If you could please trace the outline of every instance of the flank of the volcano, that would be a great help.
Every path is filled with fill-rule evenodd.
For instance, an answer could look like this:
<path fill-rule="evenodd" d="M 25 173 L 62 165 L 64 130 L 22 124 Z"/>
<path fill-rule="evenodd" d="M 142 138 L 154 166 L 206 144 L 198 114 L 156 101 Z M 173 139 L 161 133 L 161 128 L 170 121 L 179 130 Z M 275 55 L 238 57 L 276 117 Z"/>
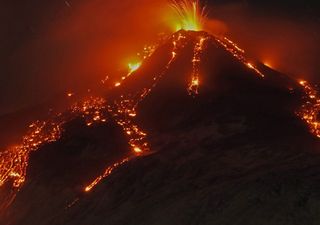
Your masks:
<path fill-rule="evenodd" d="M 164 37 L 153 45 L 146 46 L 136 55 L 140 58 L 127 64 L 122 75 L 109 80 L 109 75 L 97 85 L 97 90 L 89 90 L 85 94 L 69 91 L 63 95 L 68 103 L 62 112 L 51 109 L 45 119 L 37 119 L 29 125 L 19 142 L 0 151 L 0 224 L 24 225 L 39 224 L 43 225 L 68 224 L 115 224 L 176 224 L 313 224 L 320 219 L 317 206 L 320 201 L 318 170 L 320 170 L 319 142 L 320 134 L 320 95 L 316 86 L 306 80 L 297 80 L 275 70 L 253 58 L 228 35 L 215 35 L 203 29 L 207 19 L 205 6 L 198 1 L 174 0 L 169 4 L 175 15 L 175 20 L 169 21 L 176 26 L 176 31 Z"/>

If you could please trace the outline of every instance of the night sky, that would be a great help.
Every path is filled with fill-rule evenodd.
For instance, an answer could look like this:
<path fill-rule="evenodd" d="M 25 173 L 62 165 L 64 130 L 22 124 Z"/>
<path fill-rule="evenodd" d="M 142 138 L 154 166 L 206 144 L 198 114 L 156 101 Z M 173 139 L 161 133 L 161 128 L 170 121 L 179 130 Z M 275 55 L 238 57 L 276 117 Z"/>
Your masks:
<path fill-rule="evenodd" d="M 156 19 L 152 23 L 145 18 L 158 18 L 152 11 L 152 7 L 158 9 L 158 5 L 150 2 L 153 6 L 143 11 L 145 15 L 138 18 L 131 12 L 146 7 L 147 0 L 131 1 L 121 1 L 121 4 L 111 1 L 96 0 L 92 1 L 36 0 L 23 1 L 13 0 L 1 0 L 0 13 L 1 20 L 0 51 L 1 66 L 0 87 L 0 115 L 43 102 L 66 90 L 81 88 L 92 85 L 111 71 L 119 71 L 120 65 L 119 60 L 127 53 L 133 53 L 143 46 L 144 41 L 150 41 L 160 26 L 160 21 Z M 272 60 L 276 68 L 287 73 L 301 74 L 316 82 L 320 79 L 316 76 L 320 71 L 318 60 L 320 35 L 320 22 L 319 7 L 320 3 L 300 1 L 237 1 L 207 0 L 210 16 L 222 21 L 228 28 L 228 33 L 254 56 L 261 60 Z M 148 31 L 145 39 L 131 31 L 133 26 L 137 30 Z M 131 24 L 133 18 L 137 23 Z M 109 46 L 116 48 L 111 50 Z"/>

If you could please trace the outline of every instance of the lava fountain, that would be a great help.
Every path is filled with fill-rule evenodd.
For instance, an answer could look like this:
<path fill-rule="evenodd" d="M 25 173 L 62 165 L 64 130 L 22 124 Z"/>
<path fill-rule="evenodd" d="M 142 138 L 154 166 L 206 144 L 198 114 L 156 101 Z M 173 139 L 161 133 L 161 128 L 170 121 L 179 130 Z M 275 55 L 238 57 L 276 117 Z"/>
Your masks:
<path fill-rule="evenodd" d="M 172 2 L 171 6 L 174 10 L 176 12 L 177 18 L 178 16 L 175 26 L 176 24 L 176 29 L 177 31 L 183 29 L 183 30 L 192 31 L 199 31 L 203 30 L 203 26 L 205 21 L 206 16 L 205 7 L 201 5 L 199 1 L 197 0 L 192 1 L 188 0 L 172 0 Z"/>

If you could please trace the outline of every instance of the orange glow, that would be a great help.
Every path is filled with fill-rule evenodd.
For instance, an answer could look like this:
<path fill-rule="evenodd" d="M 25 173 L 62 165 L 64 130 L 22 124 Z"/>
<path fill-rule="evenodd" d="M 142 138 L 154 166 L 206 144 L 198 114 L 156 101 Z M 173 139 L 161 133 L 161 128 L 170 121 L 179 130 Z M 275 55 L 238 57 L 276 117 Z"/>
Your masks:
<path fill-rule="evenodd" d="M 191 84 L 194 86 L 198 86 L 199 84 L 199 79 L 196 78 L 192 80 Z"/>
<path fill-rule="evenodd" d="M 134 147 L 133 149 L 135 153 L 142 153 L 142 150 L 138 147 Z"/>
<path fill-rule="evenodd" d="M 87 186 L 84 189 L 85 192 L 89 192 L 103 179 L 109 176 L 113 171 L 113 170 L 117 168 L 123 164 L 129 161 L 129 158 L 125 158 L 120 161 L 115 163 L 111 166 L 107 167 L 107 168 L 103 174 L 99 176 Z"/>
<path fill-rule="evenodd" d="M 111 102 L 106 102 L 105 98 L 95 97 L 91 97 L 75 104 L 64 114 L 60 114 L 47 121 L 36 121 L 29 126 L 29 130 L 26 135 L 22 137 L 21 143 L 8 149 L 9 150 L 0 153 L 0 187 L 10 180 L 14 188 L 19 188 L 24 184 L 26 177 L 26 169 L 28 165 L 29 155 L 32 151 L 36 151 L 44 144 L 58 140 L 61 136 L 65 123 L 77 117 L 83 118 L 87 126 L 93 126 L 99 123 L 104 123 L 108 121 L 113 121 L 120 126 L 125 137 L 130 151 L 129 156 L 114 163 L 106 168 L 102 175 L 97 176 L 88 186 L 84 187 L 84 192 L 89 192 L 103 179 L 107 177 L 117 168 L 127 162 L 134 157 L 141 156 L 150 151 L 150 147 L 147 138 L 147 133 L 138 126 L 136 118 L 138 115 L 137 108 L 139 103 L 148 95 L 170 68 L 170 67 L 180 55 L 185 46 L 193 45 L 193 54 L 190 63 L 192 63 L 192 71 L 191 75 L 186 82 L 186 88 L 189 94 L 193 96 L 199 93 L 199 87 L 206 81 L 201 76 L 201 63 L 207 40 L 213 41 L 229 53 L 240 63 L 248 68 L 257 75 L 264 77 L 257 67 L 247 56 L 244 50 L 235 43 L 226 37 L 215 37 L 200 33 L 196 36 L 191 32 L 186 32 L 182 31 L 172 35 L 167 39 L 172 46 L 168 53 L 171 56 L 162 71 L 154 75 L 152 84 L 143 88 L 137 92 L 124 94 L 117 97 Z M 172 6 L 176 11 L 179 18 L 177 29 L 191 30 L 196 31 L 201 30 L 204 22 L 204 10 L 200 5 L 198 1 L 192 1 L 183 0 L 179 1 L 174 1 Z M 320 110 L 320 99 L 317 91 L 305 81 L 299 81 L 300 85 L 304 88 L 307 97 L 306 101 L 298 115 L 309 125 L 311 132 L 320 138 L 320 124 L 317 117 Z M 151 56 L 155 50 L 156 46 L 147 46 L 139 56 L 141 61 L 128 64 L 128 73 L 123 75 L 120 82 L 113 83 L 114 87 L 119 87 L 126 78 L 134 74 L 143 64 L 145 59 Z M 107 76 L 100 82 L 104 83 L 110 78 Z M 71 92 L 66 94 L 69 97 L 75 95 Z"/>
<path fill-rule="evenodd" d="M 188 91 L 190 95 L 194 95 L 199 93 L 200 78 L 199 77 L 200 69 L 201 57 L 203 50 L 204 42 L 209 38 L 201 37 L 200 37 L 199 41 L 195 44 L 192 62 L 193 67 L 192 72 L 192 76 L 191 81 L 188 88 Z"/>
<path fill-rule="evenodd" d="M 320 110 L 320 97 L 318 91 L 314 88 L 308 82 L 304 80 L 300 80 L 299 83 L 302 86 L 304 91 L 306 95 L 304 104 L 302 105 L 301 109 L 297 114 L 301 119 L 307 123 L 310 129 L 311 134 L 312 133 L 319 138 L 320 138 L 320 120 L 319 116 Z"/>
<path fill-rule="evenodd" d="M 255 67 L 251 64 L 253 63 L 247 63 L 247 66 L 252 69 Z"/>
<path fill-rule="evenodd" d="M 135 63 L 130 63 L 128 64 L 129 74 L 131 74 L 140 68 L 140 67 L 142 63 L 141 62 L 137 62 Z"/>
<path fill-rule="evenodd" d="M 9 181 L 12 181 L 12 187 L 19 189 L 24 184 L 26 177 L 26 172 L 28 165 L 29 155 L 32 151 L 36 151 L 42 146 L 47 143 L 53 142 L 57 140 L 61 137 L 63 130 L 63 125 L 78 115 L 83 118 L 88 126 L 100 122 L 105 122 L 106 118 L 105 111 L 106 113 L 105 99 L 92 97 L 88 99 L 73 105 L 66 114 L 59 114 L 47 121 L 36 121 L 29 125 L 29 130 L 26 135 L 23 136 L 20 144 L 12 147 L 0 153 L 0 187 Z M 69 112 L 73 115 L 70 117 Z"/>
<path fill-rule="evenodd" d="M 142 53 L 137 53 L 137 54 L 141 59 L 142 57 L 141 61 L 136 62 L 132 63 L 128 63 L 128 72 L 127 74 L 122 76 L 121 78 L 121 82 L 116 82 L 114 85 L 115 87 L 119 87 L 122 83 L 122 81 L 126 80 L 129 76 L 130 76 L 141 67 L 143 60 L 147 59 L 148 58 L 152 55 L 156 48 L 156 45 L 150 45 L 148 46 L 146 45 L 143 50 Z M 105 82 L 103 79 L 102 81 L 103 85 Z"/>
<path fill-rule="evenodd" d="M 0 187 L 8 181 L 12 181 L 12 186 L 15 188 L 20 188 L 25 181 L 26 174 L 26 170 L 28 165 L 29 153 L 36 150 L 45 143 L 56 141 L 60 137 L 62 130 L 62 121 L 52 121 L 43 122 L 37 121 L 33 123 L 29 126 L 29 130 L 27 134 L 22 138 L 22 143 L 16 146 L 11 147 L 5 151 L 0 153 Z"/>
<path fill-rule="evenodd" d="M 264 61 L 263 64 L 268 67 L 271 68 L 273 68 L 272 64 L 268 61 Z"/>
<path fill-rule="evenodd" d="M 148 88 L 144 88 L 141 92 L 137 94 L 137 98 L 135 100 L 131 95 L 125 96 L 123 95 L 117 100 L 107 106 L 107 109 L 119 126 L 121 126 L 124 133 L 127 136 L 128 142 L 135 156 L 141 156 L 145 153 L 149 152 L 150 148 L 148 143 L 146 139 L 147 134 L 143 131 L 134 123 L 133 119 L 137 116 L 136 108 L 139 102 L 140 102 L 151 92 L 153 87 L 155 87 L 157 82 L 167 71 L 175 60 L 179 50 L 185 46 L 186 37 L 180 33 L 172 35 L 172 56 L 162 72 L 153 78 L 154 83 Z M 126 158 L 121 161 L 116 163 L 111 166 L 107 167 L 104 173 L 96 178 L 92 183 L 84 188 L 84 192 L 89 192 L 105 178 L 111 174 L 113 170 L 130 160 L 130 158 Z"/>
<path fill-rule="evenodd" d="M 175 12 L 178 17 L 175 26 L 176 24 L 176 29 L 177 31 L 182 29 L 184 30 L 191 31 L 189 30 L 195 31 L 199 31 L 203 29 L 203 24 L 206 16 L 205 13 L 205 7 L 201 6 L 199 1 L 197 0 L 172 0 L 172 4 L 171 5 Z"/>
<path fill-rule="evenodd" d="M 232 54 L 232 56 L 236 58 L 250 69 L 252 70 L 261 77 L 264 77 L 264 75 L 253 63 L 249 62 L 245 53 L 245 51 L 232 41 L 226 37 L 225 37 L 221 39 L 220 38 L 216 38 L 216 41 L 221 44 L 221 46 L 225 48 L 228 52 Z"/>

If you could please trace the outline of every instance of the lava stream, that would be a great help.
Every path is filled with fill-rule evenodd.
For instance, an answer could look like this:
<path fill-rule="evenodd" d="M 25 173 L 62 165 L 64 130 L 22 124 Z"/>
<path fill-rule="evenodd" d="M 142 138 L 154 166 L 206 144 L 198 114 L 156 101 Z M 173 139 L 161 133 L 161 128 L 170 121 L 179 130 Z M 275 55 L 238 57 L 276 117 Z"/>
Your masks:
<path fill-rule="evenodd" d="M 303 80 L 298 83 L 302 86 L 305 93 L 304 101 L 305 101 L 301 108 L 301 109 L 297 114 L 301 119 L 307 123 L 310 129 L 311 133 L 312 133 L 319 138 L 320 138 L 320 120 L 319 116 L 320 110 L 320 97 L 318 91 L 310 84 L 306 81 Z"/>
<path fill-rule="evenodd" d="M 164 69 L 160 74 L 156 75 L 153 79 L 153 83 L 151 87 L 142 89 L 142 91 L 137 93 L 134 95 L 120 96 L 120 100 L 115 100 L 113 104 L 108 105 L 108 111 L 112 116 L 113 118 L 122 128 L 127 137 L 131 149 L 136 156 L 141 156 L 150 151 L 150 147 L 146 139 L 147 134 L 143 131 L 133 122 L 133 118 L 137 116 L 136 109 L 138 105 L 152 90 L 156 86 L 158 81 L 160 80 L 170 67 L 170 66 L 175 60 L 178 54 L 178 51 L 185 46 L 185 41 L 186 37 L 179 33 L 178 35 L 173 35 L 172 38 L 173 39 L 172 44 L 171 57 Z M 122 165 L 130 160 L 128 157 L 121 160 L 106 168 L 104 173 L 96 178 L 88 185 L 84 189 L 85 192 L 89 192 L 105 178 L 109 176 L 116 168 Z"/>

